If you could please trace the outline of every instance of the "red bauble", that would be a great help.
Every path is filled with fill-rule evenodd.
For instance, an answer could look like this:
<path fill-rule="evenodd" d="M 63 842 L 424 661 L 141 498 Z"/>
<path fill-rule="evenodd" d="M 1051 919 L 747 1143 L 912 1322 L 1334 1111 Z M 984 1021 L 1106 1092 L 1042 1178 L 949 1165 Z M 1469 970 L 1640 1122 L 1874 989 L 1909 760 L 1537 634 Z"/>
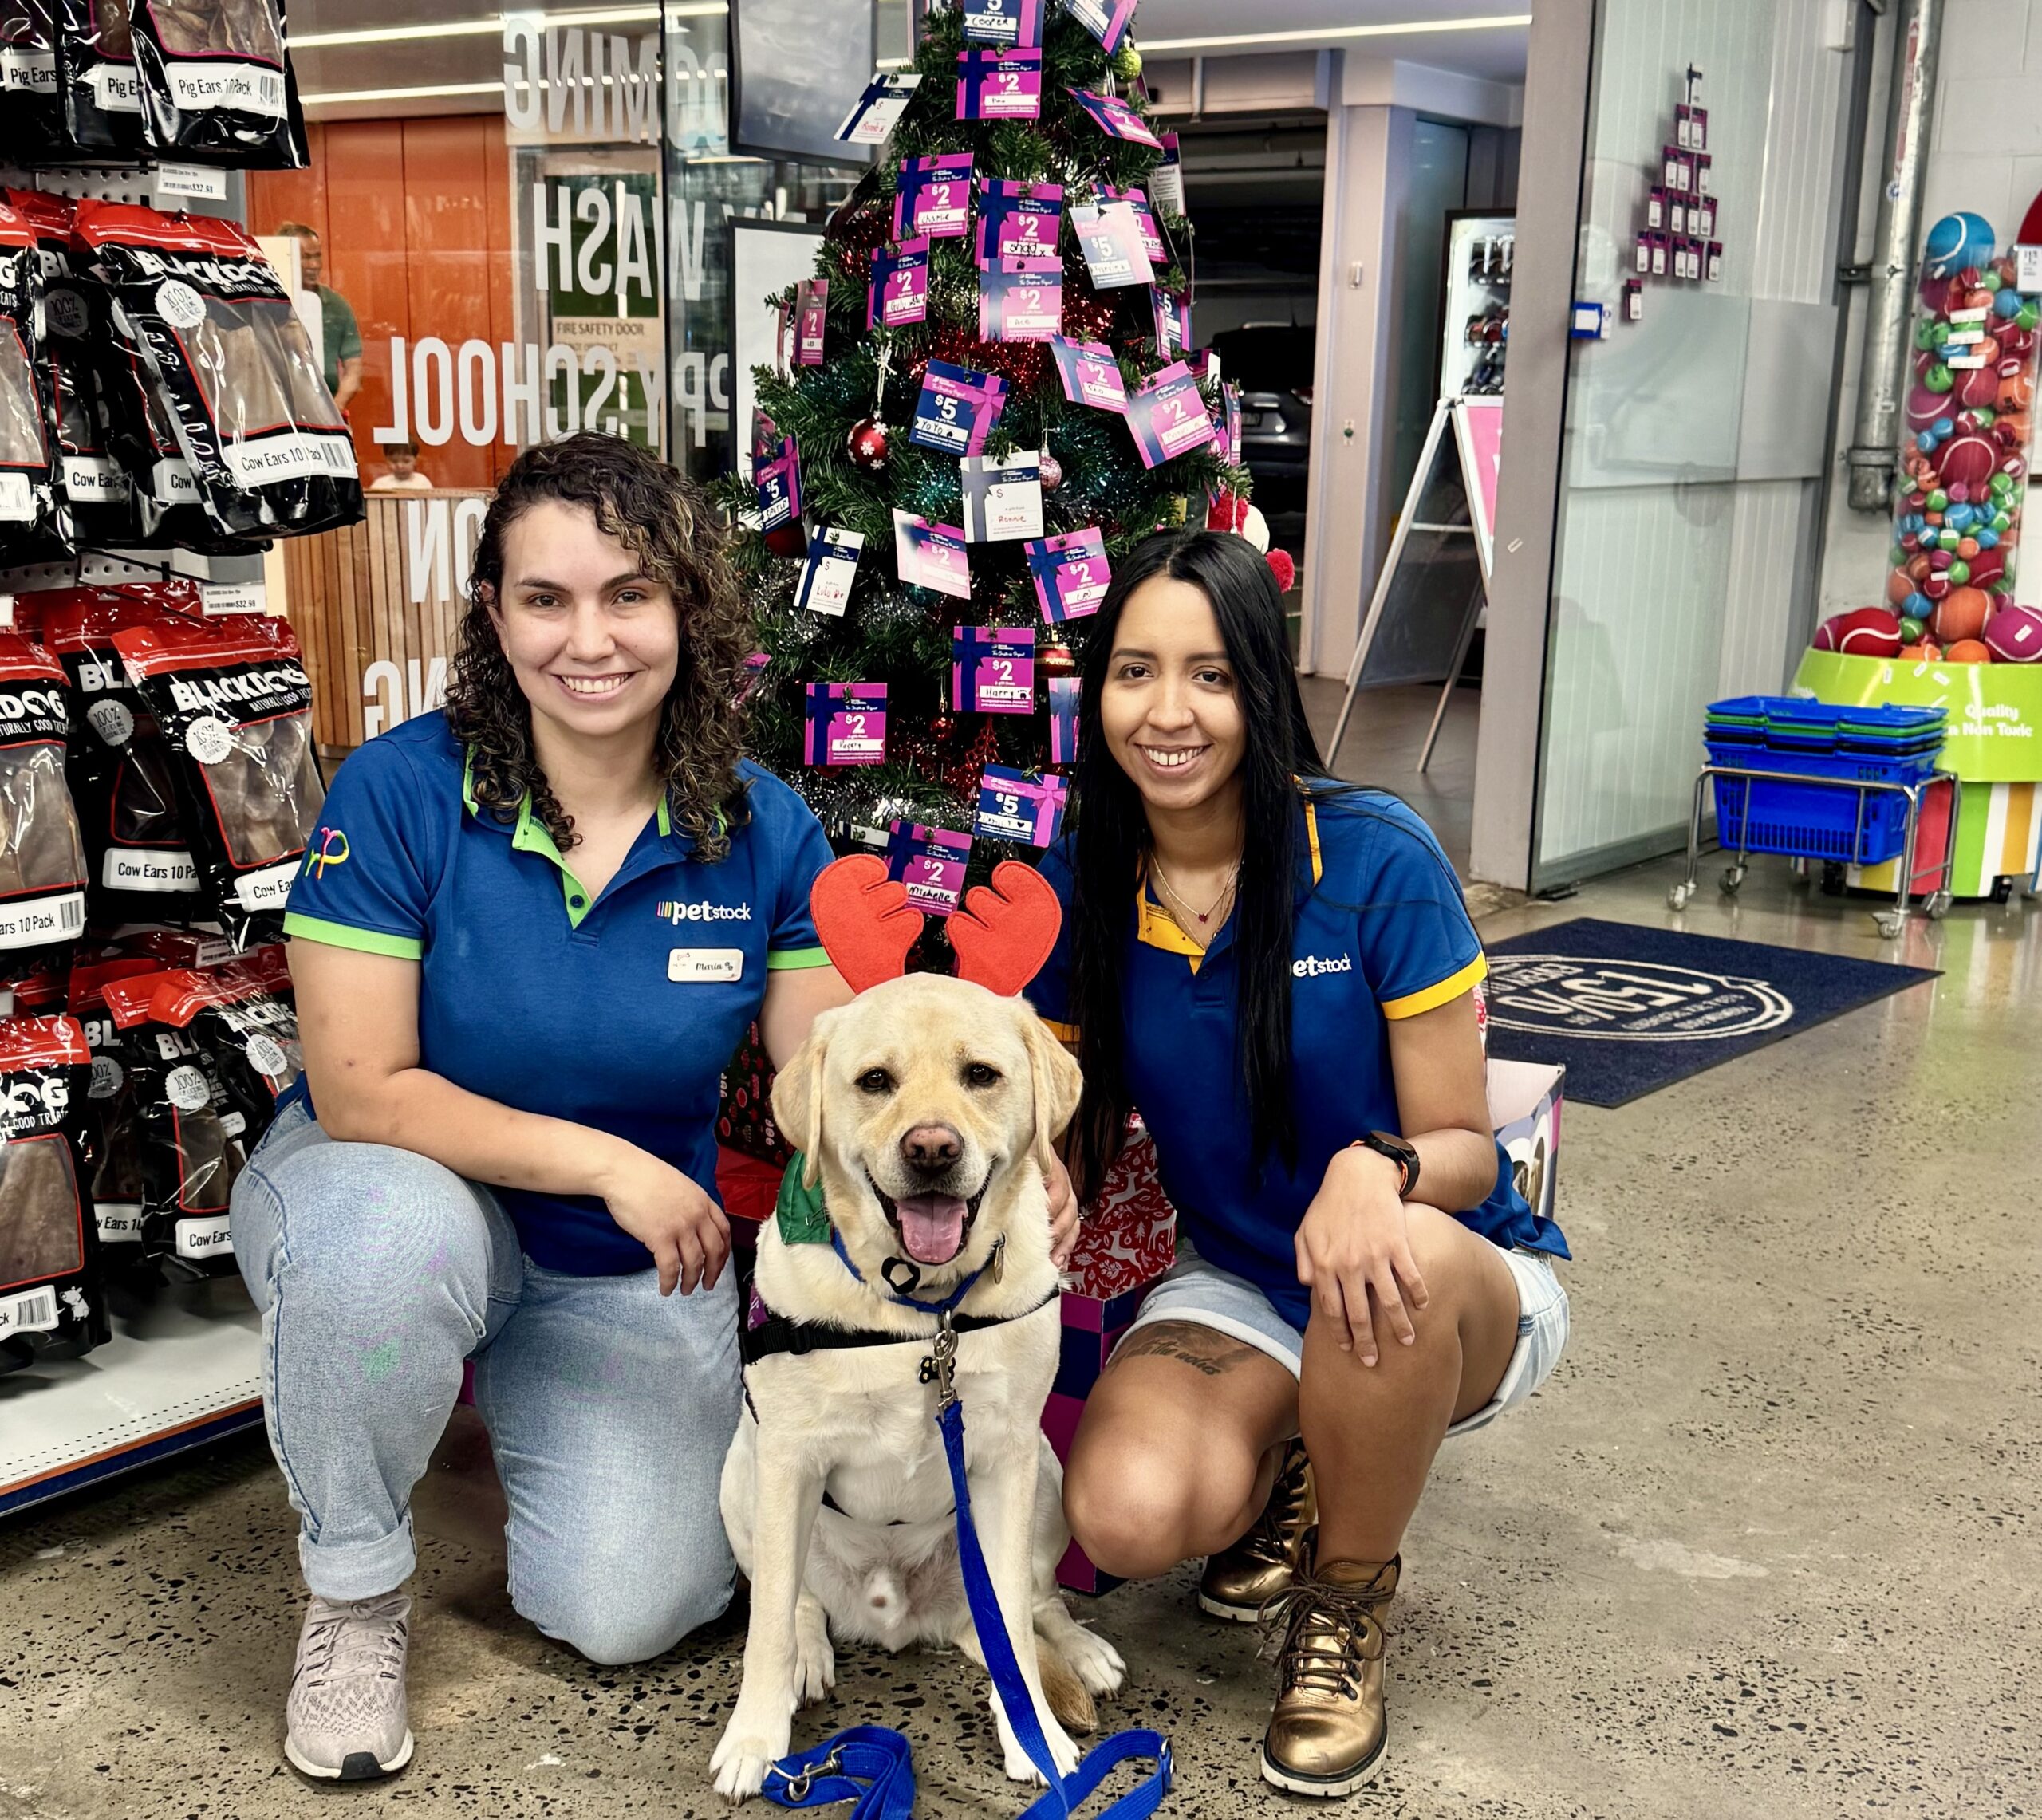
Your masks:
<path fill-rule="evenodd" d="M 1069 647 L 1058 644 L 1049 644 L 1039 648 L 1036 656 L 1037 668 L 1045 677 L 1068 677 L 1077 674 L 1077 661 L 1074 655 Z"/>
<path fill-rule="evenodd" d="M 763 541 L 767 550 L 775 555 L 784 557 L 798 557 L 805 555 L 808 547 L 808 534 L 803 522 L 798 517 L 764 534 Z"/>
<path fill-rule="evenodd" d="M 940 743 L 948 742 L 954 735 L 958 723 L 954 715 L 946 712 L 939 714 L 929 722 L 928 731 L 932 739 Z"/>
<path fill-rule="evenodd" d="M 890 459 L 890 433 L 887 427 L 873 418 L 866 418 L 853 425 L 846 439 L 846 451 L 855 465 L 869 472 L 884 471 Z"/>
<path fill-rule="evenodd" d="M 1062 484 L 1064 476 L 1062 465 L 1053 455 L 1046 451 L 1041 454 L 1039 467 L 1039 480 L 1044 492 L 1054 491 Z"/>

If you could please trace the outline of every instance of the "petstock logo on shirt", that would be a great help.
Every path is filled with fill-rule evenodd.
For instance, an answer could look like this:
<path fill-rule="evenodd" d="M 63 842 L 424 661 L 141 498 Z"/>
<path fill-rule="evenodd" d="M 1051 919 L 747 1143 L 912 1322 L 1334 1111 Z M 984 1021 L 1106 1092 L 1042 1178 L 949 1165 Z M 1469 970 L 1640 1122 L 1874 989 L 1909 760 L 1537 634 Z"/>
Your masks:
<path fill-rule="evenodd" d="M 319 878 L 331 867 L 345 862 L 350 857 L 351 846 L 343 830 L 324 825 L 319 829 L 315 844 L 308 844 L 302 868 L 305 876 Z"/>
<path fill-rule="evenodd" d="M 692 902 L 662 901 L 656 905 L 656 913 L 659 919 L 676 925 L 686 923 L 723 921 L 750 921 L 752 918 L 752 908 L 749 904 L 723 904 L 703 900 Z"/>

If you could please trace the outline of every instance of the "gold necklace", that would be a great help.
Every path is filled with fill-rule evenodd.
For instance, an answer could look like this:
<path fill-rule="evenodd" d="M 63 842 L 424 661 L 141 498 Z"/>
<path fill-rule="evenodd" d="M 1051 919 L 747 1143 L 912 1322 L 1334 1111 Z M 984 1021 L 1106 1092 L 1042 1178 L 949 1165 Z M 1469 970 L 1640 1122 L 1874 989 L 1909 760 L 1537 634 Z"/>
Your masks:
<path fill-rule="evenodd" d="M 1153 853 L 1149 861 L 1150 869 L 1166 894 L 1177 908 L 1182 908 L 1195 917 L 1200 924 L 1205 924 L 1232 892 L 1236 881 L 1240 863 L 1238 858 L 1229 870 L 1227 880 L 1219 893 L 1204 912 L 1200 912 L 1171 884 Z"/>

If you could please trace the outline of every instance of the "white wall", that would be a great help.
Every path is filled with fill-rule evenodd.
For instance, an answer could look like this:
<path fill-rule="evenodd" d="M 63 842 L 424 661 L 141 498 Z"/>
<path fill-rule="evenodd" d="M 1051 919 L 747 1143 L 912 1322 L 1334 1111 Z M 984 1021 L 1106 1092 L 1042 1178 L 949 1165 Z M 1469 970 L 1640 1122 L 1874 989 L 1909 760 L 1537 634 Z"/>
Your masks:
<path fill-rule="evenodd" d="M 1946 0 L 1937 101 L 1925 192 L 1923 229 L 1946 212 L 1969 209 L 1991 222 L 2003 246 L 2012 238 L 2042 185 L 2042 8 L 2027 0 Z M 1851 512 L 1847 505 L 1843 455 L 1849 446 L 1859 378 L 1866 297 L 1861 286 L 1851 293 L 1851 329 L 1840 406 L 1837 468 L 1831 478 L 1829 523 L 1821 573 L 1820 613 L 1822 616 L 1882 600 L 1890 514 Z M 1868 167 L 1881 169 L 1891 45 L 1882 41 L 1868 135 Z M 2016 580 L 2020 598 L 2042 601 L 2042 560 L 2031 560 Z M 1869 251 L 1877 198 L 1874 189 L 1864 199 L 1860 252 Z M 1882 41 L 1891 37 L 1890 23 L 1881 29 Z"/>

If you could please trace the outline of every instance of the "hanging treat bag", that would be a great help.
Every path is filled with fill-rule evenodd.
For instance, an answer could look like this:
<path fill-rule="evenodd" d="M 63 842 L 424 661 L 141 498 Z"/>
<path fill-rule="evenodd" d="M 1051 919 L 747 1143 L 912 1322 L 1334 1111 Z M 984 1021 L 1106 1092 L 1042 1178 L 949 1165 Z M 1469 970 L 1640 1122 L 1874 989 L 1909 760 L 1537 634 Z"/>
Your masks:
<path fill-rule="evenodd" d="M 124 1259 L 140 1261 L 143 1231 L 143 1188 L 140 1135 L 134 1089 L 137 1046 L 144 1040 L 139 1030 L 122 1030 L 106 1004 L 105 987 L 116 979 L 159 974 L 162 963 L 145 955 L 76 966 L 69 976 L 70 1011 L 83 1030 L 91 1059 L 89 1084 L 81 1109 L 81 1136 L 97 1232 L 109 1267 Z"/>
<path fill-rule="evenodd" d="M 196 621 L 168 613 L 154 623 L 116 630 L 113 643 L 168 745 L 180 820 L 217 920 L 239 941 L 279 936 L 286 901 L 325 793 L 312 747 L 311 687 L 291 630 L 282 620 L 259 617 Z"/>
<path fill-rule="evenodd" d="M 65 774 L 65 746 L 69 719 L 64 672 L 53 658 L 17 632 L 0 632 L 0 956 L 77 940 L 85 927 L 85 859 Z"/>
<path fill-rule="evenodd" d="M 66 149 L 56 57 L 57 33 L 51 0 L 0 0 L 0 149 L 8 159 L 45 163 Z"/>
<path fill-rule="evenodd" d="M 112 451 L 101 366 L 90 346 L 92 311 L 89 282 L 73 275 L 71 244 L 77 205 L 69 199 L 39 190 L 8 190 L 2 199 L 26 220 L 35 238 L 41 290 L 41 332 L 36 357 L 55 434 L 53 481 L 57 506 L 68 520 L 69 538 L 80 548 L 131 547 L 145 532 L 127 475 Z"/>
<path fill-rule="evenodd" d="M 70 1357 L 108 1341 L 111 1335 L 102 1285 L 98 1237 L 86 1196 L 79 1134 L 91 1059 L 83 1033 L 75 1019 L 59 1015 L 0 1019 L 0 1372 L 28 1365 L 41 1356 Z"/>
<path fill-rule="evenodd" d="M 190 1005 L 188 1026 L 215 1066 L 221 1085 L 227 1117 L 241 1120 L 240 1137 L 251 1152 L 274 1117 L 278 1101 L 303 1073 L 303 1058 L 286 955 L 282 946 L 271 945 L 215 967 L 167 975 L 180 983 L 178 996 L 171 999 L 160 983 L 153 1003 L 159 1018 L 181 1014 Z"/>
<path fill-rule="evenodd" d="M 280 281 L 252 239 L 232 223 L 213 218 L 167 215 L 131 205 L 87 200 L 79 205 L 76 231 L 95 274 L 112 292 L 112 325 L 159 392 L 206 509 L 223 534 L 248 539 L 303 533 L 357 522 L 364 510 L 350 434 L 323 380 L 321 367 Z"/>
<path fill-rule="evenodd" d="M 190 922 L 210 917 L 211 904 L 183 828 L 170 747 L 141 692 L 129 681 L 113 636 L 120 628 L 155 623 L 164 612 L 148 588 L 58 589 L 45 598 L 41 640 L 65 669 L 74 706 L 66 770 L 81 824 L 88 865 L 89 919 L 104 928 L 129 923 Z"/>
<path fill-rule="evenodd" d="M 142 1254 L 183 1276 L 225 1275 L 235 1268 L 229 1215 L 230 1188 L 246 1161 L 246 1120 L 229 1108 L 216 1066 L 189 1026 L 197 1006 L 185 1007 L 190 984 L 204 974 L 170 971 L 110 979 L 102 987 L 106 1009 L 128 1041 L 128 1081 L 133 1098 L 141 1188 Z"/>
<path fill-rule="evenodd" d="M 65 131 L 77 146 L 94 151 L 134 156 L 146 148 L 141 101 L 134 60 L 130 0 L 54 0 L 57 30 L 57 74 Z"/>
<path fill-rule="evenodd" d="M 53 418 L 38 351 L 41 288 L 37 231 L 18 211 L 0 201 L 0 567 L 47 558 L 69 540 L 56 498 L 51 430 Z"/>
<path fill-rule="evenodd" d="M 250 168 L 302 168 L 309 163 L 298 93 L 286 53 L 284 0 L 139 0 L 132 13 L 132 49 L 146 135 L 152 148 L 167 156 Z"/>

